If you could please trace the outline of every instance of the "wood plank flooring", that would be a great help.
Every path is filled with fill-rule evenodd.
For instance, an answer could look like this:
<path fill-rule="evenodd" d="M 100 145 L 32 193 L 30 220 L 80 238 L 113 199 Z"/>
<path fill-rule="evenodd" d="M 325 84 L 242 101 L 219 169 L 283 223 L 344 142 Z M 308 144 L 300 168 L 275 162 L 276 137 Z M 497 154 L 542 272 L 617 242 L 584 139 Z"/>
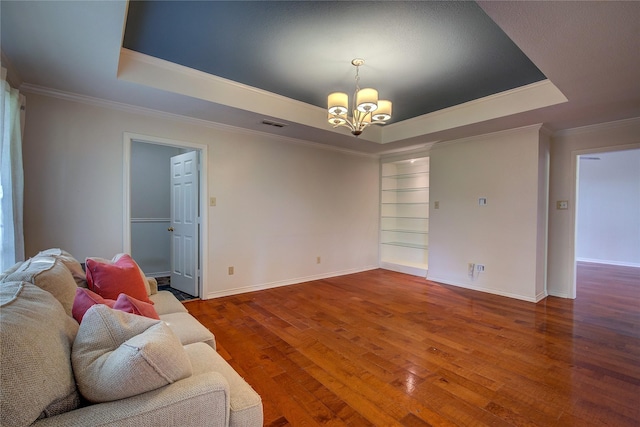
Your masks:
<path fill-rule="evenodd" d="M 185 303 L 186 308 L 215 334 L 219 352 L 262 396 L 266 426 L 429 426 L 640 426 L 640 269 L 589 264 L 578 265 L 578 298 L 573 300 L 550 297 L 536 304 L 438 284 L 416 277 L 384 270 L 377 270 L 212 300 Z"/>

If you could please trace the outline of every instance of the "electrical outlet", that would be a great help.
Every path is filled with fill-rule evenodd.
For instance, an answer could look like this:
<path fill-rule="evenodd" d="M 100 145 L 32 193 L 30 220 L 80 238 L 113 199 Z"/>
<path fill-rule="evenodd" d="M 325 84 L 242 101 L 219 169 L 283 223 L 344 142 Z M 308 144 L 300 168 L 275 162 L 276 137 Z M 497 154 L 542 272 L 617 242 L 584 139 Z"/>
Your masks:
<path fill-rule="evenodd" d="M 231 266 L 229 267 L 228 268 L 228 275 L 233 275 L 234 273 L 234 268 L 235 267 Z"/>
<path fill-rule="evenodd" d="M 567 210 L 568 208 L 568 201 L 564 200 L 559 200 L 561 201 L 557 201 L 556 205 L 556 209 L 559 210 Z"/>
<path fill-rule="evenodd" d="M 216 206 L 216 198 L 214 197 L 210 197 L 209 203 L 211 207 Z"/>
<path fill-rule="evenodd" d="M 477 264 L 476 266 L 476 270 L 479 272 L 484 272 L 485 270 L 485 266 L 481 264 Z"/>

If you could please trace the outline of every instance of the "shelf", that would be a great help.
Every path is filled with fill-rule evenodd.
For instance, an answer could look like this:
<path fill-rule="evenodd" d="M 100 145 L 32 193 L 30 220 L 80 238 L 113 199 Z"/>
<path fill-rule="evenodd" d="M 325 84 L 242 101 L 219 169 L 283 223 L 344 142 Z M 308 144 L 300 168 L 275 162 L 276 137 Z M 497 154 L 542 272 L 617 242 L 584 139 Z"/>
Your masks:
<path fill-rule="evenodd" d="M 412 178 L 414 177 L 427 175 L 430 173 L 428 172 L 417 172 L 413 173 L 408 173 L 404 174 L 390 175 L 382 176 L 383 179 L 387 178 L 390 179 L 401 179 Z"/>
<path fill-rule="evenodd" d="M 380 267 L 422 276 L 426 275 L 428 258 L 429 218 L 429 157 L 391 162 L 381 164 L 380 213 Z"/>
<path fill-rule="evenodd" d="M 381 244 L 386 245 L 403 247 L 416 249 L 425 250 L 429 247 L 426 245 L 415 244 L 402 242 L 381 242 Z"/>
<path fill-rule="evenodd" d="M 422 220 L 429 219 L 429 217 L 421 217 L 399 216 L 381 216 L 381 218 L 396 219 L 415 219 Z"/>
<path fill-rule="evenodd" d="M 428 190 L 429 187 L 414 187 L 413 188 L 409 188 L 389 189 L 382 189 L 383 192 L 410 192 L 423 191 Z"/>
<path fill-rule="evenodd" d="M 400 233 L 417 234 L 428 234 L 428 232 L 427 231 L 419 230 L 396 229 L 381 229 L 382 232 L 396 232 Z"/>
<path fill-rule="evenodd" d="M 427 205 L 430 203 L 428 202 L 383 202 L 380 204 L 385 205 Z"/>

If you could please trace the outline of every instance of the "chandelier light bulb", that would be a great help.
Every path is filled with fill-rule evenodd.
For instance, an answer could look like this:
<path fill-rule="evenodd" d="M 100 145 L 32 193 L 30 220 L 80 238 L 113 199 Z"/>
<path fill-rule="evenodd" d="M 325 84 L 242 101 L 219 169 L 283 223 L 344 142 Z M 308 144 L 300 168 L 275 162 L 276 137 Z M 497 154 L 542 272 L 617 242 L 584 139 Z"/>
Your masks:
<path fill-rule="evenodd" d="M 387 100 L 378 100 L 378 107 L 372 117 L 374 121 L 385 121 L 391 119 L 392 107 L 392 103 Z"/>
<path fill-rule="evenodd" d="M 333 92 L 328 97 L 328 109 L 329 113 L 337 115 L 343 115 L 348 113 L 348 94 L 341 92 Z"/>
<path fill-rule="evenodd" d="M 374 89 L 370 88 L 365 88 L 358 91 L 356 95 L 356 100 L 357 110 L 363 112 L 370 112 L 375 111 L 378 107 L 378 91 Z"/>

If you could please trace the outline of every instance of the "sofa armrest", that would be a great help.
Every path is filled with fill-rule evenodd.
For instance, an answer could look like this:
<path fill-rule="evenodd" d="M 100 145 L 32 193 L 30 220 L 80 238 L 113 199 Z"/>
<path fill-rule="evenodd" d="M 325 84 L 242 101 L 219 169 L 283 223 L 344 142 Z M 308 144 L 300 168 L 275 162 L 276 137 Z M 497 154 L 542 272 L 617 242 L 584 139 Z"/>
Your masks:
<path fill-rule="evenodd" d="M 66 413 L 36 421 L 32 426 L 37 427 L 62 426 L 68 427 L 93 426 L 104 426 L 139 427 L 143 426 L 156 427 L 160 425 L 172 425 L 200 427 L 205 426 L 225 426 L 229 424 L 230 397 L 228 383 L 220 373 L 209 372 L 190 377 L 158 389 L 125 399 L 83 407 Z"/>

